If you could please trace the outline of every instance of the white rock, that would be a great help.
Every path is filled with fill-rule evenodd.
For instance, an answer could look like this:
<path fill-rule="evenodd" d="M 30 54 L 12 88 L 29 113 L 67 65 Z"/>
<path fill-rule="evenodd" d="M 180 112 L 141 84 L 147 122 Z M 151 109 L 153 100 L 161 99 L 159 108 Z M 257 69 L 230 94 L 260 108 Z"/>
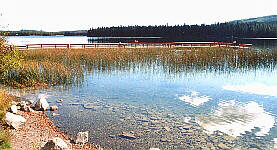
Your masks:
<path fill-rule="evenodd" d="M 45 98 L 41 98 L 36 102 L 35 106 L 35 110 L 41 110 L 46 111 L 49 107 L 49 105 Z"/>
<path fill-rule="evenodd" d="M 19 115 L 16 115 L 9 112 L 6 113 L 6 117 L 5 119 L 6 123 L 16 129 L 18 129 L 25 125 L 26 121 L 26 119 Z"/>
<path fill-rule="evenodd" d="M 151 148 L 148 150 L 161 150 L 158 148 Z"/>
<path fill-rule="evenodd" d="M 50 110 L 53 111 L 57 111 L 58 110 L 58 106 L 56 105 L 52 106 L 50 106 Z"/>
<path fill-rule="evenodd" d="M 47 142 L 42 148 L 42 150 L 69 150 L 72 148 L 69 148 L 67 144 L 60 138 L 58 137 L 56 137 L 52 139 Z"/>
<path fill-rule="evenodd" d="M 12 105 L 10 108 L 11 112 L 15 114 L 17 114 L 18 110 L 17 111 L 17 106 L 16 105 Z"/>
<path fill-rule="evenodd" d="M 78 144 L 79 143 L 83 144 L 88 142 L 88 131 L 84 132 L 79 132 L 76 137 L 76 143 Z"/>

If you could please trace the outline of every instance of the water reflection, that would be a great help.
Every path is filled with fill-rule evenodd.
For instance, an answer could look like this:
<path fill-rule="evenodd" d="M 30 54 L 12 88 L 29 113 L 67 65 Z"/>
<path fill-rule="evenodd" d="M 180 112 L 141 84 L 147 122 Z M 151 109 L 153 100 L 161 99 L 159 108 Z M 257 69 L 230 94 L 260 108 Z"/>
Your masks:
<path fill-rule="evenodd" d="M 237 92 L 253 94 L 260 95 L 272 96 L 277 97 L 277 86 L 275 85 L 268 85 L 261 83 L 250 83 L 252 84 L 238 85 L 225 85 L 222 87 L 223 89 Z"/>
<path fill-rule="evenodd" d="M 210 100 L 212 99 L 208 96 L 200 96 L 200 93 L 195 91 L 194 91 L 190 93 L 192 94 L 190 95 L 184 95 L 179 97 L 179 100 L 183 101 L 190 104 L 191 105 L 196 107 L 201 105 Z"/>
<path fill-rule="evenodd" d="M 255 134 L 258 136 L 264 136 L 268 134 L 270 130 L 274 125 L 275 121 L 274 117 L 265 111 L 264 108 L 257 103 L 252 101 L 246 104 L 242 104 L 233 100 L 232 101 L 220 102 L 218 105 L 218 109 L 213 113 L 209 115 L 201 115 L 196 118 L 198 124 L 199 124 L 210 134 L 218 130 L 227 134 L 234 137 L 239 136 L 243 134 L 247 131 L 252 132 L 250 131 L 256 128 L 260 128 Z"/>

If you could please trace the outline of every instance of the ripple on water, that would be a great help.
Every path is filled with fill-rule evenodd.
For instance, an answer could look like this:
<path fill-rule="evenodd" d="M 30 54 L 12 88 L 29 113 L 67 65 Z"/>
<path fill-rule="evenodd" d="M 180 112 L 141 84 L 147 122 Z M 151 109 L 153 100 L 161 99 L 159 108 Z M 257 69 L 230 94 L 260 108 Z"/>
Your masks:
<path fill-rule="evenodd" d="M 235 137 L 245 133 L 246 131 L 251 132 L 251 130 L 257 128 L 261 129 L 255 133 L 258 136 L 264 136 L 268 134 L 270 130 L 274 125 L 275 121 L 274 117 L 264 110 L 262 106 L 257 103 L 253 101 L 246 104 L 237 103 L 233 100 L 231 101 L 222 102 L 218 105 L 219 108 L 209 115 L 200 115 L 196 118 L 196 122 L 199 124 L 210 134 L 218 130 L 227 134 Z"/>

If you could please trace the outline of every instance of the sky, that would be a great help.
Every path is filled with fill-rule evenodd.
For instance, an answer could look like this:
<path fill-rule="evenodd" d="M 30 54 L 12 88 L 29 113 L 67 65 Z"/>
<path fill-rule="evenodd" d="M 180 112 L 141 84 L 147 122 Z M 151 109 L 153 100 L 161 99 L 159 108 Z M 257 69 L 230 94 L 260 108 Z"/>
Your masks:
<path fill-rule="evenodd" d="M 95 28 L 103 26 L 108 27 L 113 26 L 144 25 L 165 25 L 168 23 L 169 25 L 198 24 L 210 24 L 235 20 L 271 15 L 277 15 L 277 0 L 1 0 L 0 9 L 0 30 L 15 30 L 28 29 L 48 31 L 82 30 L 87 30 L 92 27 Z"/>

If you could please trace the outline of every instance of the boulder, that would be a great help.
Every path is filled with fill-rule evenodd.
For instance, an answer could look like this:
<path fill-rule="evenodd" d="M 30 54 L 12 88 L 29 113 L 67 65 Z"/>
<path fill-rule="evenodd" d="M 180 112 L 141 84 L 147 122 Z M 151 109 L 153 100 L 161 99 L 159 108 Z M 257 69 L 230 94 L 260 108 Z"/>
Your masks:
<path fill-rule="evenodd" d="M 42 148 L 42 150 L 69 150 L 72 148 L 68 147 L 68 146 L 61 138 L 57 137 L 56 137 L 52 139 L 47 142 Z"/>
<path fill-rule="evenodd" d="M 57 111 L 58 110 L 58 106 L 56 105 L 52 106 L 50 106 L 50 111 Z"/>
<path fill-rule="evenodd" d="M 7 111 L 5 120 L 8 125 L 11 126 L 17 130 L 18 129 L 25 125 L 26 121 L 26 119 L 19 115 L 16 115 L 12 113 L 8 112 Z"/>
<path fill-rule="evenodd" d="M 17 106 L 16 105 L 12 105 L 10 108 L 11 113 L 17 114 L 18 110 L 17 111 Z"/>
<path fill-rule="evenodd" d="M 76 143 L 79 144 L 77 143 L 83 144 L 88 142 L 88 131 L 84 132 L 79 132 L 76 137 Z"/>
<path fill-rule="evenodd" d="M 48 110 L 49 106 L 49 105 L 45 98 L 41 98 L 36 102 L 35 106 L 35 110 L 39 110 L 38 111 L 40 110 L 44 111 Z"/>

